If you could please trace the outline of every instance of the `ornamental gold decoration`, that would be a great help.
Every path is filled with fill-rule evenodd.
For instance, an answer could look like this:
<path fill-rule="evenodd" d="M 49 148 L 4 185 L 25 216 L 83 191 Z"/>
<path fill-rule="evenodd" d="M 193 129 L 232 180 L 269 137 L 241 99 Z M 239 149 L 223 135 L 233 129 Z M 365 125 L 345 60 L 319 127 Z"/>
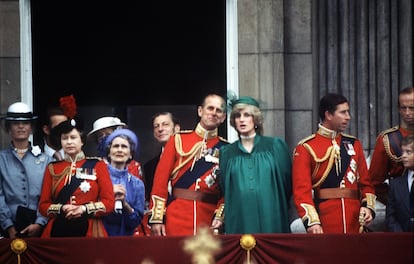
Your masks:
<path fill-rule="evenodd" d="M 192 264 L 211 264 L 215 263 L 214 258 L 214 254 L 218 252 L 221 248 L 219 240 L 213 235 L 208 227 L 205 227 L 198 229 L 197 235 L 187 238 L 184 242 L 184 251 L 192 255 Z"/>
<path fill-rule="evenodd" d="M 250 252 L 256 245 L 256 240 L 253 235 L 249 234 L 245 234 L 241 237 L 240 242 L 240 244 L 243 249 L 246 250 L 246 259 L 247 257 L 246 263 L 249 264 L 251 263 Z"/>
<path fill-rule="evenodd" d="M 27 245 L 25 241 L 23 239 L 17 238 L 18 239 L 14 239 L 11 243 L 11 250 L 15 253 L 17 254 L 18 262 L 18 264 L 22 263 L 21 262 L 20 258 L 20 254 L 22 254 L 27 249 Z"/>

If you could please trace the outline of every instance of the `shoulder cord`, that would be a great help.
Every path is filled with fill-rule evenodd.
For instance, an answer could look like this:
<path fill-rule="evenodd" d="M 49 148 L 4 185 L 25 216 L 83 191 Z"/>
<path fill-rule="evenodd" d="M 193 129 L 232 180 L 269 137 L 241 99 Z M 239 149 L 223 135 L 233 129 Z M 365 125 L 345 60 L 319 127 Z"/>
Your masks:
<path fill-rule="evenodd" d="M 302 144 L 308 151 L 313 158 L 316 163 L 316 167 L 312 173 L 312 179 L 315 177 L 319 169 L 321 163 L 325 161 L 329 158 L 328 165 L 321 178 L 319 181 L 312 185 L 312 189 L 313 188 L 317 187 L 323 183 L 331 170 L 333 165 L 335 161 L 335 157 L 336 155 L 335 150 L 333 146 L 330 146 L 327 150 L 325 154 L 322 158 L 318 158 L 312 148 L 306 143 Z"/>
<path fill-rule="evenodd" d="M 386 152 L 386 153 L 391 160 L 398 163 L 401 162 L 401 157 L 397 157 L 397 155 L 396 155 L 391 152 L 391 148 L 389 140 L 388 135 L 384 135 L 383 138 L 384 148 Z"/>
<path fill-rule="evenodd" d="M 61 173 L 57 174 L 55 173 L 53 164 L 49 164 L 49 171 L 52 177 L 53 177 L 52 190 L 52 196 L 54 196 L 56 189 L 59 184 L 65 177 L 62 176 L 66 176 L 71 171 L 71 167 L 69 166 L 66 167 Z"/>
<path fill-rule="evenodd" d="M 204 143 L 203 141 L 198 142 L 193 146 L 189 152 L 183 152 L 181 138 L 179 134 L 175 134 L 175 147 L 177 152 L 180 156 L 180 161 L 177 167 L 175 167 L 171 174 L 171 179 L 177 178 L 176 177 L 179 170 L 193 159 L 196 155 L 198 153 L 201 151 Z M 182 159 L 185 158 L 185 160 Z"/>

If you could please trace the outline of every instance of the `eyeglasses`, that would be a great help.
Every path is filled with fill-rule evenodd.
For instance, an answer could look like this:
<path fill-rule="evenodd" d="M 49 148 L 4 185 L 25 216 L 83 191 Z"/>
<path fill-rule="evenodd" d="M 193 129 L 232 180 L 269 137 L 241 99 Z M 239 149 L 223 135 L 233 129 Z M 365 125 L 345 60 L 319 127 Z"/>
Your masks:
<path fill-rule="evenodd" d="M 400 111 L 404 112 L 408 110 L 410 112 L 414 112 L 414 106 L 400 106 L 399 109 Z"/>

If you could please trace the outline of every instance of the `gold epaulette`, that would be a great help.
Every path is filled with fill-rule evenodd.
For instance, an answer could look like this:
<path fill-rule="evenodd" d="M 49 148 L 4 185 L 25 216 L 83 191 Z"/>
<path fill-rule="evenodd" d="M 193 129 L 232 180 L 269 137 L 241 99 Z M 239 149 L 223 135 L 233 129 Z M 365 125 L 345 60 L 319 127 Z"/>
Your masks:
<path fill-rule="evenodd" d="M 341 135 L 346 137 L 356 139 L 356 137 L 352 135 L 344 133 L 341 132 Z"/>
<path fill-rule="evenodd" d="M 315 138 L 316 134 L 313 134 L 303 139 L 298 142 L 298 145 L 302 145 L 306 142 L 314 138 Z"/>
<path fill-rule="evenodd" d="M 176 133 L 178 134 L 185 134 L 193 132 L 193 130 L 181 130 Z"/>
<path fill-rule="evenodd" d="M 394 162 L 398 163 L 402 162 L 401 156 L 398 157 L 397 155 L 393 153 L 391 144 L 390 143 L 389 134 L 393 132 L 398 131 L 399 127 L 400 126 L 396 126 L 382 132 L 380 135 L 382 135 L 383 139 L 383 143 L 385 151 L 390 160 L 391 160 Z"/>
<path fill-rule="evenodd" d="M 395 126 L 391 128 L 385 130 L 380 133 L 380 135 L 381 135 L 383 136 L 392 132 L 394 132 L 398 130 L 399 130 L 399 126 L 397 126 L 399 125 Z"/>

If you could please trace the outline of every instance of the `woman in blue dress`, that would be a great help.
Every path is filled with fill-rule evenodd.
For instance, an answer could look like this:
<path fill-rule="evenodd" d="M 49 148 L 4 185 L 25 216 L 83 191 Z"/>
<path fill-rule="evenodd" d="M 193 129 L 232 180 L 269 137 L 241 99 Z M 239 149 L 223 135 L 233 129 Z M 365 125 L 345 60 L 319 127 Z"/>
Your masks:
<path fill-rule="evenodd" d="M 138 178 L 128 172 L 127 164 L 134 158 L 134 153 L 138 146 L 138 139 L 134 132 L 128 129 L 117 129 L 107 137 L 105 143 L 107 151 L 108 168 L 113 185 L 115 197 L 115 210 L 109 215 L 103 218 L 104 225 L 107 231 L 109 236 L 130 236 L 134 235 L 135 230 L 142 220 L 144 212 L 145 191 L 143 182 Z"/>

